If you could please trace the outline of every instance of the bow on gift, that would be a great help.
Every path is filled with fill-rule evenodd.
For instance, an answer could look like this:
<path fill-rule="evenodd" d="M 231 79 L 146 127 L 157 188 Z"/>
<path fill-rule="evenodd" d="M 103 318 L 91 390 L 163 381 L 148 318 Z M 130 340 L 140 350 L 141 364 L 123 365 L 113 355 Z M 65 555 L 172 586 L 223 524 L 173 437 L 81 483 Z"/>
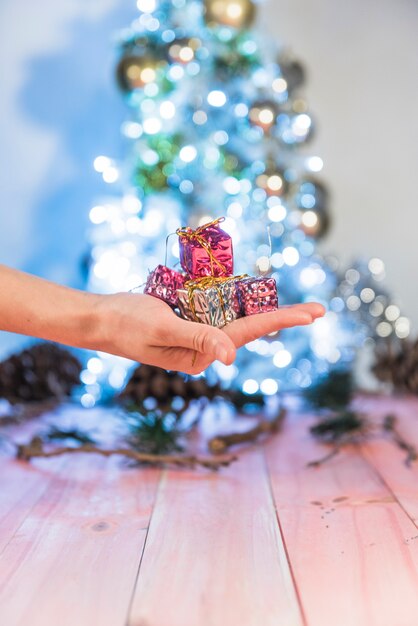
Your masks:
<path fill-rule="evenodd" d="M 214 274 L 213 267 L 214 263 L 220 267 L 222 271 L 226 273 L 227 271 L 225 267 L 215 256 L 208 241 L 203 237 L 202 233 L 208 228 L 216 226 L 225 220 L 225 217 L 220 217 L 194 230 L 189 227 L 180 228 L 175 231 L 177 235 L 186 239 L 189 241 L 196 241 L 207 253 L 210 259 L 211 267 L 211 273 Z"/>

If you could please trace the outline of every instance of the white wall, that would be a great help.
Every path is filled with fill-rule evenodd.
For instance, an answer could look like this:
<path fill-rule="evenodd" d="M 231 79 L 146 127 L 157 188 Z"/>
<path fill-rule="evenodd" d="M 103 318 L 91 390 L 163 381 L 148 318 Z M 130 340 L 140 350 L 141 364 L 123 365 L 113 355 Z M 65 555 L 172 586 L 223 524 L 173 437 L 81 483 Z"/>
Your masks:
<path fill-rule="evenodd" d="M 418 288 L 415 282 L 418 264 L 418 3 L 414 0 L 352 0 L 345 2 L 334 0 L 269 0 L 263 8 L 262 18 L 308 67 L 306 94 L 310 107 L 317 119 L 317 134 L 312 147 L 324 160 L 325 166 L 322 174 L 332 193 L 333 227 L 322 248 L 347 260 L 362 255 L 383 257 L 387 270 L 387 284 L 413 322 L 415 334 L 418 330 Z"/>
<path fill-rule="evenodd" d="M 323 176 L 332 191 L 334 226 L 322 249 L 332 251 L 347 260 L 356 255 L 381 256 L 386 262 L 389 288 L 397 295 L 405 313 L 411 316 L 418 331 L 418 292 L 414 283 L 418 254 L 415 239 L 418 229 L 417 184 L 415 171 L 418 165 L 418 71 L 418 3 L 414 0 L 267 0 L 261 9 L 261 19 L 280 42 L 287 43 L 307 67 L 309 78 L 305 93 L 317 120 L 317 134 L 311 149 L 325 160 Z M 91 168 L 92 159 L 100 152 L 116 155 L 120 149 L 118 119 L 123 120 L 124 108 L 113 82 L 112 32 L 128 23 L 134 12 L 135 0 L 36 0 L 0 0 L 0 261 L 77 285 L 77 263 L 82 252 L 89 205 L 98 190 L 98 182 Z M 17 341 L 0 333 L 0 353 Z M 88 128 L 82 126 L 86 119 L 92 121 Z M 46 264 L 35 265 L 41 257 Z"/>

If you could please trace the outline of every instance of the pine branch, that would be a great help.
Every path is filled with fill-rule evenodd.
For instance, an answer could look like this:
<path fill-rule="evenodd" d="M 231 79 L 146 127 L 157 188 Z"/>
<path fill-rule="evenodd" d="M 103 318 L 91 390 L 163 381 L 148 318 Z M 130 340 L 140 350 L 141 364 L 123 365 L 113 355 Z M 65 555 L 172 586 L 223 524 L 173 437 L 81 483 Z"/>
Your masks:
<path fill-rule="evenodd" d="M 321 420 L 309 428 L 312 435 L 326 444 L 332 446 L 331 451 L 323 457 L 306 463 L 307 467 L 318 467 L 336 456 L 340 451 L 343 446 L 356 443 L 359 437 L 365 437 L 368 429 L 369 425 L 363 416 L 353 411 L 346 410 Z"/>
<path fill-rule="evenodd" d="M 338 454 L 339 454 L 340 450 L 341 450 L 341 446 L 337 445 L 335 445 L 333 449 L 327 454 L 325 456 L 315 460 L 311 461 L 306 464 L 307 467 L 318 467 L 324 463 L 330 460 Z"/>
<path fill-rule="evenodd" d="M 396 416 L 389 414 L 384 418 L 382 427 L 384 431 L 390 433 L 391 436 L 396 445 L 407 453 L 404 461 L 407 467 L 410 467 L 412 463 L 418 459 L 418 454 L 416 449 L 414 445 L 405 440 L 403 436 L 399 432 L 396 428 Z"/>
<path fill-rule="evenodd" d="M 333 443 L 337 442 L 353 433 L 364 431 L 368 426 L 365 419 L 359 414 L 350 410 L 341 411 L 341 412 L 319 420 L 319 422 L 310 427 L 310 432 L 316 437 L 328 443 Z"/>
<path fill-rule="evenodd" d="M 354 391 L 354 385 L 353 376 L 351 371 L 337 369 L 330 372 L 324 376 L 313 386 L 306 389 L 304 395 L 309 404 L 316 409 L 338 411 L 342 411 L 347 409 L 352 399 Z"/>
<path fill-rule="evenodd" d="M 359 443 L 363 442 L 370 434 L 371 426 L 366 420 L 359 415 L 351 411 L 347 411 L 322 421 L 310 428 L 311 432 L 316 438 L 320 439 L 325 443 L 332 446 L 332 451 L 322 458 L 307 463 L 307 467 L 316 467 L 329 460 L 338 454 L 343 446 Z M 418 452 L 415 446 L 404 438 L 399 432 L 396 427 L 397 417 L 389 413 L 384 419 L 382 425 L 382 430 L 390 435 L 395 444 L 401 449 L 406 451 L 405 463 L 407 467 L 411 467 L 412 463 L 418 460 Z"/>
<path fill-rule="evenodd" d="M 219 454 L 225 451 L 235 444 L 255 441 L 260 435 L 276 433 L 280 428 L 285 417 L 286 413 L 286 409 L 281 409 L 277 416 L 272 420 L 262 420 L 254 428 L 242 433 L 233 433 L 222 435 L 218 435 L 209 440 L 208 445 L 209 448 L 212 453 Z"/>
<path fill-rule="evenodd" d="M 51 442 L 66 440 L 70 439 L 80 444 L 93 444 L 95 443 L 91 436 L 85 432 L 77 428 L 71 428 L 66 430 L 53 426 L 49 430 L 43 437 L 44 440 Z"/>
<path fill-rule="evenodd" d="M 18 444 L 16 455 L 19 460 L 29 461 L 33 458 L 47 458 L 69 453 L 88 453 L 99 454 L 106 457 L 114 455 L 121 455 L 138 462 L 147 463 L 153 465 L 170 464 L 170 465 L 190 467 L 200 466 L 213 470 L 218 470 L 220 467 L 227 466 L 238 459 L 233 455 L 227 455 L 215 458 L 190 455 L 185 456 L 175 455 L 158 455 L 139 452 L 125 448 L 103 449 L 93 445 L 88 444 L 77 447 L 69 447 L 65 446 L 49 449 L 45 449 L 42 439 L 34 436 L 28 444 Z"/>

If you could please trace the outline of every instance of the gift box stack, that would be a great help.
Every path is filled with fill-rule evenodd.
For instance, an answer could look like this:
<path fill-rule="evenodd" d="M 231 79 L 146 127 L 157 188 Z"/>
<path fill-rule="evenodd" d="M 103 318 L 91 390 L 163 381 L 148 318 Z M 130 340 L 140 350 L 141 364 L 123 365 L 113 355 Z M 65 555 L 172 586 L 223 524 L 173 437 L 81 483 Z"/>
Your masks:
<path fill-rule="evenodd" d="M 233 276 L 233 251 L 231 237 L 218 226 L 225 218 L 219 218 L 194 230 L 189 227 L 178 229 L 180 252 L 180 263 L 184 273 L 169 268 L 164 265 L 158 265 L 149 275 L 145 286 L 144 293 L 157 297 L 179 311 L 180 315 L 185 319 L 221 327 L 240 317 L 272 311 L 278 309 L 278 299 L 276 283 L 272 277 L 251 277 L 247 275 Z"/>

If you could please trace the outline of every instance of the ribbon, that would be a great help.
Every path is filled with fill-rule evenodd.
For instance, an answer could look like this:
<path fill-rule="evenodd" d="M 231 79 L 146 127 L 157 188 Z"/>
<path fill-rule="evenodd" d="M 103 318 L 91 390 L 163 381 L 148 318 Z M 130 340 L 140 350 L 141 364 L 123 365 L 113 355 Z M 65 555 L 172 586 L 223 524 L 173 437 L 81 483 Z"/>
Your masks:
<path fill-rule="evenodd" d="M 202 234 L 208 227 L 216 226 L 224 221 L 225 217 L 220 217 L 194 230 L 189 227 L 180 228 L 176 230 L 176 234 L 180 237 L 182 237 L 189 241 L 196 241 L 207 253 L 210 259 L 211 267 L 211 274 L 214 270 L 213 265 L 215 263 L 220 267 L 223 272 L 227 271 L 225 267 L 214 255 L 209 244 Z"/>
<path fill-rule="evenodd" d="M 177 233 L 173 232 L 167 235 L 165 245 L 165 261 L 164 265 L 167 266 L 168 258 L 168 246 L 169 238 Z"/>
<path fill-rule="evenodd" d="M 226 305 L 220 285 L 230 282 L 244 279 L 249 277 L 247 273 L 242 275 L 223 277 L 215 277 L 211 276 L 198 279 L 193 279 L 185 282 L 184 286 L 187 291 L 188 299 L 191 311 L 195 321 L 200 322 L 202 321 L 197 317 L 194 301 L 194 294 L 196 290 L 200 290 L 204 291 L 210 288 L 215 288 L 217 292 L 225 324 L 227 323 L 226 310 Z"/>

